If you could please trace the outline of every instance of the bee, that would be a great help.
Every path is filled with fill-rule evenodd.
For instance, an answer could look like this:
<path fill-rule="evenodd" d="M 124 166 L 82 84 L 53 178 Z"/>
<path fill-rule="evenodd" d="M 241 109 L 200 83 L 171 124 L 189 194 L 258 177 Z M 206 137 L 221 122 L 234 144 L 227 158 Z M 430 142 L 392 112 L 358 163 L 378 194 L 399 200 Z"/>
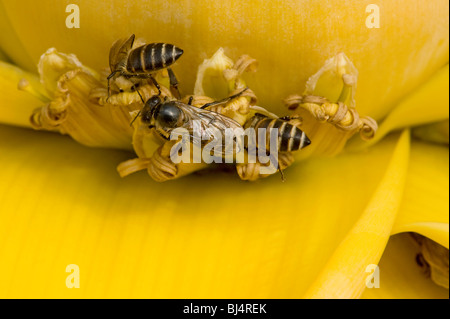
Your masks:
<path fill-rule="evenodd" d="M 248 120 L 244 125 L 244 129 L 253 128 L 257 134 L 259 128 L 265 129 L 265 150 L 270 150 L 270 129 L 278 129 L 277 151 L 282 152 L 290 152 L 299 150 L 311 144 L 310 140 L 303 131 L 296 126 L 289 123 L 290 117 L 272 118 L 266 115 L 259 113 L 255 113 L 255 115 Z M 256 148 L 259 139 L 257 137 L 256 142 Z"/>
<path fill-rule="evenodd" d="M 198 145 L 199 141 L 202 148 L 217 136 L 222 136 L 222 141 L 220 155 L 225 156 L 240 150 L 235 137 L 233 139 L 233 147 L 229 148 L 225 147 L 224 139 L 227 134 L 226 129 L 243 129 L 241 125 L 233 119 L 216 112 L 205 109 L 214 105 L 225 103 L 240 96 L 247 88 L 242 91 L 225 99 L 205 104 L 201 107 L 192 106 L 193 97 L 191 96 L 187 104 L 177 100 L 167 100 L 166 96 L 164 100 L 159 96 L 155 95 L 145 102 L 141 111 L 137 114 L 132 123 L 139 115 L 143 124 L 156 131 L 163 139 L 169 140 L 173 130 L 177 128 L 183 128 L 188 131 L 192 142 Z"/>
<path fill-rule="evenodd" d="M 158 90 L 159 94 L 161 94 L 160 86 L 152 75 L 157 71 L 166 68 L 169 75 L 170 85 L 178 99 L 179 97 L 178 86 L 178 82 L 173 72 L 169 66 L 173 64 L 183 54 L 183 50 L 171 44 L 163 43 L 154 43 L 148 44 L 132 49 L 135 38 L 133 33 L 129 38 L 121 39 L 115 42 L 110 49 L 109 62 L 111 73 L 107 78 L 108 82 L 108 98 L 110 95 L 110 80 L 118 74 L 127 78 L 133 78 L 150 79 Z"/>

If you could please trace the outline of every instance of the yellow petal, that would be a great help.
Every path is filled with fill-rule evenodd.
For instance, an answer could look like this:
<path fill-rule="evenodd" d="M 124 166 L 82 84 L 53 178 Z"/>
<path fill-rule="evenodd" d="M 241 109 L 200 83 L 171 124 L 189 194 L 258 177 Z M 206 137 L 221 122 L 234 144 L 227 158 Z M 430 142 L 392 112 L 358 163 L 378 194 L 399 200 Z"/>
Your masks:
<path fill-rule="evenodd" d="M 412 131 L 413 136 L 421 140 L 437 143 L 445 144 L 449 145 L 449 120 L 441 121 L 421 126 L 414 128 Z"/>
<path fill-rule="evenodd" d="M 0 61 L 6 62 L 10 62 L 8 57 L 0 50 Z"/>
<path fill-rule="evenodd" d="M 368 265 L 377 264 L 382 254 L 389 237 L 401 201 L 408 163 L 409 153 L 409 130 L 402 133 L 385 174 L 360 218 L 335 250 L 325 266 L 306 294 L 306 298 L 358 298 L 364 290 L 367 275 L 365 271 Z"/>
<path fill-rule="evenodd" d="M 422 271 L 416 262 L 416 256 L 420 251 L 414 244 L 408 234 L 399 234 L 391 237 L 380 261 L 379 266 L 379 288 L 367 288 L 362 295 L 363 299 L 437 299 L 449 299 L 449 289 L 442 288 L 431 281 Z"/>
<path fill-rule="evenodd" d="M 449 68 L 448 64 L 446 66 L 434 74 L 429 80 L 400 102 L 394 110 L 383 121 L 380 126 L 374 139 L 364 145 L 366 147 L 375 143 L 384 137 L 388 132 L 406 127 L 419 125 L 449 119 Z"/>
<path fill-rule="evenodd" d="M 398 215 L 393 227 L 392 232 L 397 233 L 410 231 L 419 233 L 432 239 L 445 247 L 449 248 L 449 156 L 448 147 L 420 142 L 412 143 L 410 164 L 406 181 L 404 196 Z"/>
<path fill-rule="evenodd" d="M 19 36 L 15 30 L 14 23 L 8 13 L 3 2 L 4 1 L 0 1 L 0 30 L 2 30 L 2 36 L 0 46 L 5 55 L 14 56 L 11 60 L 24 67 L 29 71 L 34 72 L 36 64 L 32 62 L 33 58 L 29 53 L 20 39 Z M 37 62 L 37 58 L 35 61 Z"/>
<path fill-rule="evenodd" d="M 173 68 L 180 81 L 180 89 L 184 92 L 192 92 L 194 87 L 193 67 L 198 65 L 221 47 L 225 48 L 227 55 L 234 59 L 245 52 L 260 62 L 257 78 L 249 79 L 248 84 L 260 99 L 261 105 L 268 106 L 273 113 L 280 114 L 284 111 L 282 99 L 291 94 L 302 92 L 308 77 L 321 67 L 326 60 L 340 52 L 345 52 L 359 71 L 360 76 L 356 98 L 359 111 L 378 120 L 382 119 L 402 96 L 414 90 L 420 83 L 448 61 L 448 1 L 444 0 L 429 2 L 404 0 L 400 1 L 381 0 L 376 3 L 380 9 L 380 28 L 368 28 L 365 23 L 371 13 L 366 12 L 367 2 L 357 1 L 343 3 L 333 0 L 317 1 L 309 0 L 278 3 L 260 0 L 248 2 L 218 1 L 205 5 L 204 1 L 192 0 L 168 4 L 165 0 L 152 1 L 151 6 L 144 6 L 139 2 L 120 0 L 93 3 L 87 0 L 77 1 L 80 11 L 80 29 L 66 28 L 64 24 L 68 15 L 65 2 L 25 0 L 2 2 L 0 28 L 6 35 L 0 39 L 0 48 L 18 64 L 33 72 L 41 54 L 50 47 L 56 47 L 62 52 L 73 52 L 85 65 L 104 67 L 108 66 L 108 53 L 113 41 L 133 33 L 149 42 L 166 42 L 176 44 L 186 52 Z"/>
<path fill-rule="evenodd" d="M 364 153 L 342 155 L 332 159 L 307 160 L 285 172 L 286 183 L 276 175 L 254 183 L 241 182 L 235 174 L 216 171 L 201 175 L 192 175 L 164 184 L 153 182 L 144 171 L 122 179 L 114 172 L 118 163 L 130 158 L 130 154 L 122 151 L 86 148 L 65 136 L 0 126 L 0 168 L 0 233 L 2 237 L 0 251 L 0 265 L 0 297 L 19 297 L 64 298 L 68 297 L 179 298 L 298 298 L 302 297 L 348 232 L 358 220 L 385 171 L 397 142 L 397 135 L 388 138 Z M 70 263 L 80 266 L 80 289 L 66 289 L 66 268 Z M 29 284 L 30 264 L 37 276 L 33 277 L 33 285 Z"/>
<path fill-rule="evenodd" d="M 0 61 L 0 107 L 1 113 L 0 118 L 0 122 L 14 125 L 30 127 L 29 118 L 34 109 L 40 107 L 50 100 L 45 96 L 45 92 L 43 89 L 39 90 L 40 85 L 38 77 L 35 75 L 24 71 L 10 64 Z M 18 84 L 21 82 L 24 87 L 28 87 L 32 90 L 30 93 L 18 90 Z"/>

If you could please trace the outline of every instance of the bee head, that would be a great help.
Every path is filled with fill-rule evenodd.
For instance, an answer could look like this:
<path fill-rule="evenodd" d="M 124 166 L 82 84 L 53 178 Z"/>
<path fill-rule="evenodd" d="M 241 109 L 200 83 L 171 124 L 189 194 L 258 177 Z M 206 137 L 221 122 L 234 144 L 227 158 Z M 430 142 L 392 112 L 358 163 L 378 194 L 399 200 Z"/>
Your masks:
<path fill-rule="evenodd" d="M 144 123 L 149 124 L 151 122 L 153 115 L 157 110 L 161 104 L 161 98 L 156 95 L 152 97 L 145 103 L 141 113 L 141 118 Z"/>

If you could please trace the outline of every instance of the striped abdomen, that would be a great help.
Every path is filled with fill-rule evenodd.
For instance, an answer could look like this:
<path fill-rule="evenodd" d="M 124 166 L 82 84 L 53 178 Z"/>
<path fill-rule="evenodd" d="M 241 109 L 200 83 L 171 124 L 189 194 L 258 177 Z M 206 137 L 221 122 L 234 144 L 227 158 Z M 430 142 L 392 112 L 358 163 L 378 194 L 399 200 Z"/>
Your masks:
<path fill-rule="evenodd" d="M 183 54 L 183 50 L 171 44 L 161 43 L 151 43 L 132 50 L 128 56 L 127 65 L 127 71 L 133 73 L 150 73 L 167 67 L 171 65 Z"/>
<path fill-rule="evenodd" d="M 287 152 L 296 151 L 305 147 L 309 145 L 311 142 L 304 132 L 297 127 L 293 125 L 288 123 L 287 121 L 276 118 L 270 118 L 264 115 L 257 113 L 246 126 L 246 128 L 251 127 L 255 129 L 257 136 L 259 133 L 258 129 L 261 128 L 265 129 L 266 152 L 270 150 L 270 134 L 271 128 L 278 129 L 278 151 L 283 152 Z M 258 143 L 258 136 L 255 142 Z"/>

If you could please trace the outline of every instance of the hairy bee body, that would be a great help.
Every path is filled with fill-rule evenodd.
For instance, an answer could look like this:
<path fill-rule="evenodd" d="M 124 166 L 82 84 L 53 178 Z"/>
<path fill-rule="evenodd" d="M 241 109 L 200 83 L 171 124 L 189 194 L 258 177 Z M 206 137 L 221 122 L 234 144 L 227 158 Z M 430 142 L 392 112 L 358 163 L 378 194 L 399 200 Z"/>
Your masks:
<path fill-rule="evenodd" d="M 304 132 L 296 126 L 289 123 L 285 120 L 278 118 L 271 118 L 265 115 L 258 113 L 256 113 L 252 118 L 248 120 L 244 127 L 246 128 L 253 128 L 257 135 L 260 128 L 265 130 L 265 149 L 270 150 L 270 129 L 278 129 L 278 151 L 283 152 L 290 152 L 299 150 L 309 145 L 311 142 Z M 258 139 L 257 137 L 256 142 L 256 146 L 258 146 Z"/>
<path fill-rule="evenodd" d="M 170 66 L 183 54 L 183 50 L 171 44 L 163 43 L 154 43 L 148 44 L 132 49 L 135 37 L 134 33 L 128 38 L 120 39 L 114 43 L 110 50 L 109 61 L 111 72 L 107 78 L 108 82 L 108 99 L 111 95 L 110 80 L 115 76 L 120 75 L 129 78 L 150 79 L 158 90 L 158 94 L 161 94 L 160 86 L 153 77 L 153 73 L 166 68 L 169 75 L 171 89 L 177 98 L 179 98 L 178 86 L 178 82 Z"/>
<path fill-rule="evenodd" d="M 127 58 L 126 69 L 129 73 L 138 73 L 136 74 L 154 72 L 165 68 L 171 65 L 183 54 L 183 50 L 171 44 L 163 43 L 153 43 L 144 45 L 135 49 L 131 50 Z"/>
<path fill-rule="evenodd" d="M 243 129 L 241 125 L 231 118 L 214 111 L 205 109 L 211 106 L 223 104 L 241 95 L 248 88 L 246 88 L 238 93 L 221 100 L 205 104 L 201 107 L 196 107 L 191 104 L 193 99 L 192 95 L 187 104 L 177 100 L 162 100 L 160 96 L 156 95 L 143 102 L 144 106 L 135 119 L 140 115 L 142 123 L 153 129 L 165 140 L 170 140 L 172 132 L 176 129 L 181 128 L 186 130 L 189 135 L 189 141 L 202 147 L 213 141 L 220 143 L 215 144 L 217 150 L 220 148 L 220 153 L 223 157 L 232 155 L 241 150 L 237 144 L 237 139 L 234 137 L 230 145 L 226 145 L 227 130 Z"/>

